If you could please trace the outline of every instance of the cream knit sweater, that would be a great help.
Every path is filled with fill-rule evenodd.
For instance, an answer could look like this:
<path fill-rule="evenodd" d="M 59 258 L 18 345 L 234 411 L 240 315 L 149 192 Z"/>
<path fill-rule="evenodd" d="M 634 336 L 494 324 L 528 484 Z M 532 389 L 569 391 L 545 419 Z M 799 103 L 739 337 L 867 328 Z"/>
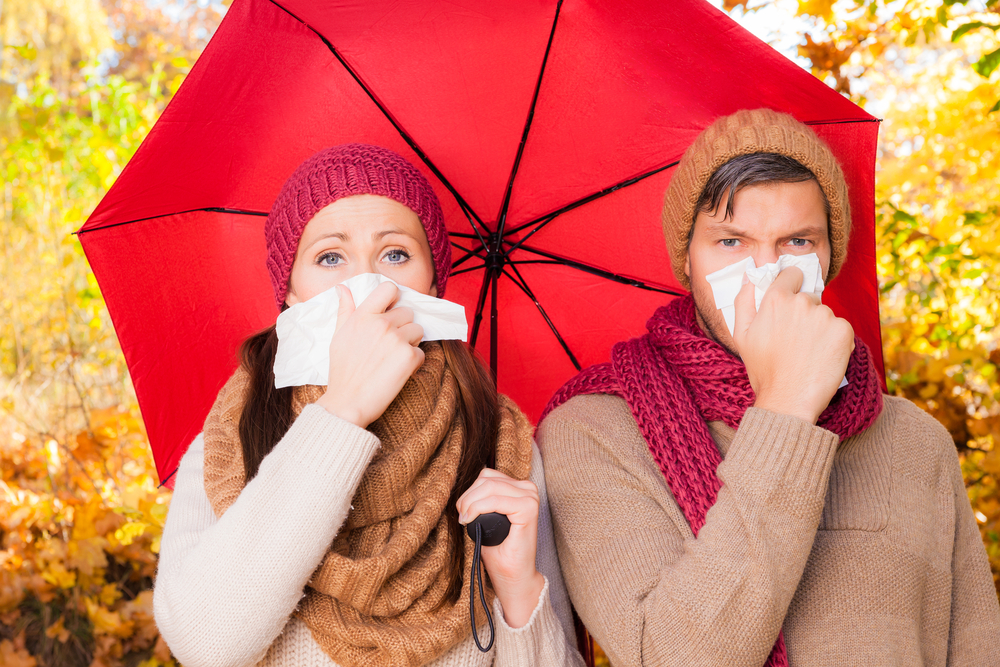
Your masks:
<path fill-rule="evenodd" d="M 576 396 L 551 413 L 538 430 L 562 570 L 575 608 L 615 667 L 683 665 L 733 667 L 762 666 L 783 627 L 791 667 L 950 665 L 1000 666 L 1000 608 L 985 552 L 966 494 L 952 438 L 936 421 L 907 401 L 886 396 L 884 412 L 868 430 L 841 443 L 835 434 L 797 419 L 751 407 L 737 431 L 717 422 L 708 425 L 725 459 L 717 470 L 723 485 L 696 540 L 681 513 L 624 400 L 608 395 Z"/>
<path fill-rule="evenodd" d="M 159 631 L 179 661 L 187 667 L 242 667 L 247 665 L 336 667 L 301 621 L 291 617 L 306 584 L 346 517 L 354 492 L 380 441 L 373 435 L 313 405 L 307 406 L 261 465 L 258 473 L 223 516 L 216 518 L 205 492 L 203 479 L 204 443 L 199 434 L 181 461 L 162 541 L 154 597 L 154 612 Z M 493 605 L 496 641 L 490 653 L 480 653 L 471 636 L 435 661 L 432 667 L 498 667 L 583 665 L 574 645 L 569 604 L 555 553 L 541 459 L 535 447 L 530 478 L 538 486 L 541 503 L 536 567 L 547 579 L 534 612 L 525 627 L 513 629 L 506 625 L 498 600 Z M 481 640 L 488 641 L 488 627 L 479 630 Z"/>

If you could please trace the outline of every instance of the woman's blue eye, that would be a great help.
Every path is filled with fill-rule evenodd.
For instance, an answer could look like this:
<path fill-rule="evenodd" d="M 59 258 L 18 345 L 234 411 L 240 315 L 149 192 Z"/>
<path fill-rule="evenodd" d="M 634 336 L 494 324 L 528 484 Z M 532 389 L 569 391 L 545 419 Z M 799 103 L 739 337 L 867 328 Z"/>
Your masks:
<path fill-rule="evenodd" d="M 391 263 L 402 263 L 409 259 L 410 255 L 402 249 L 394 249 L 385 254 L 385 258 Z"/>
<path fill-rule="evenodd" d="M 734 247 L 740 242 L 736 239 L 724 239 L 720 242 L 726 247 Z"/>
<path fill-rule="evenodd" d="M 317 264 L 324 266 L 336 266 L 342 263 L 343 259 L 339 254 L 331 252 L 327 252 L 317 258 Z"/>

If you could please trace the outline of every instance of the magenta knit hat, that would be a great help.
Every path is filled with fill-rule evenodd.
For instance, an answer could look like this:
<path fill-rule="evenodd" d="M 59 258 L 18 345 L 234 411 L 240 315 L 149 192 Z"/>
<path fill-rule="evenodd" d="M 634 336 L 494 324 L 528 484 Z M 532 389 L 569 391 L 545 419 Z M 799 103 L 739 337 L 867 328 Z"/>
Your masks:
<path fill-rule="evenodd" d="M 304 161 L 285 182 L 265 222 L 265 240 L 267 248 L 267 266 L 279 310 L 285 301 L 291 270 L 304 227 L 320 210 L 341 198 L 361 194 L 380 195 L 394 200 L 408 207 L 418 215 L 427 236 L 434 265 L 438 297 L 443 295 L 452 264 L 450 245 L 439 200 L 427 179 L 408 160 L 391 150 L 367 144 L 345 144 L 323 150 Z"/>

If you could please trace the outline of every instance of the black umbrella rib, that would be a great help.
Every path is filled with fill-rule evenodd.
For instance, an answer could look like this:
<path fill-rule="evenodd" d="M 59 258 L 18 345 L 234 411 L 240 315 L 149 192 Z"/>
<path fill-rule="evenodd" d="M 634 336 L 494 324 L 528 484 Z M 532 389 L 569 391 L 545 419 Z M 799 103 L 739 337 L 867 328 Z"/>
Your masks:
<path fill-rule="evenodd" d="M 505 268 L 503 272 L 534 304 L 574 366 L 577 371 L 583 370 L 580 363 L 572 352 L 567 343 L 550 318 L 545 310 L 531 290 L 515 265 L 509 265 L 517 277 L 512 276 Z"/>
<path fill-rule="evenodd" d="M 877 118 L 872 118 L 868 119 L 851 119 L 829 120 L 806 121 L 803 123 L 809 126 L 820 125 L 841 124 L 864 123 L 881 123 L 883 119 Z"/>
<path fill-rule="evenodd" d="M 570 203 L 563 207 L 519 226 L 507 232 L 508 236 L 519 232 L 534 225 L 538 225 L 536 229 L 532 230 L 527 236 L 516 244 L 509 252 L 515 250 L 528 238 L 560 215 L 598 199 L 635 184 L 665 170 L 676 166 L 680 160 L 675 160 L 665 165 L 625 180 Z"/>
<path fill-rule="evenodd" d="M 302 24 L 319 37 L 329 50 L 377 107 L 410 147 L 431 170 L 452 194 L 469 220 L 475 230 L 474 219 L 484 230 L 489 235 L 489 230 L 476 213 L 409 134 L 404 129 L 378 98 L 324 35 L 275 0 L 268 0 L 274 5 Z"/>
<path fill-rule="evenodd" d="M 484 269 L 486 268 L 486 263 L 478 265 L 467 267 L 462 269 L 454 270 L 449 273 L 449 277 L 453 277 L 461 274 Z"/>
<path fill-rule="evenodd" d="M 572 268 L 619 283 L 645 290 L 678 296 L 687 296 L 686 292 L 666 287 L 659 287 L 640 280 L 612 272 L 592 265 L 562 257 L 558 255 L 527 246 L 522 246 L 524 251 L 534 253 L 547 259 L 537 260 L 508 260 L 507 264 L 513 265 L 536 264 L 557 264 Z"/>
<path fill-rule="evenodd" d="M 468 260 L 474 258 L 486 260 L 485 256 L 481 254 L 482 249 L 469 249 L 456 243 L 452 242 L 451 245 L 456 248 L 464 252 L 462 256 L 456 260 L 453 261 L 452 266 L 453 269 L 459 266 Z"/>
<path fill-rule="evenodd" d="M 200 212 L 214 212 L 263 217 L 267 217 L 268 213 L 264 212 L 218 207 L 203 207 L 168 213 L 104 225 L 87 229 L 82 229 L 73 233 L 78 235 L 96 231 L 109 229 L 120 226 L 162 218 L 189 213 Z"/>
<path fill-rule="evenodd" d="M 498 226 L 497 231 L 498 239 L 503 238 L 508 210 L 512 194 L 513 185 L 516 177 L 533 120 L 543 78 L 559 18 L 563 0 L 559 0 L 557 4 L 550 33 L 537 79 L 536 84 L 515 158 L 506 188 L 504 198 L 498 218 Z M 499 241 L 494 249 L 499 251 Z"/>

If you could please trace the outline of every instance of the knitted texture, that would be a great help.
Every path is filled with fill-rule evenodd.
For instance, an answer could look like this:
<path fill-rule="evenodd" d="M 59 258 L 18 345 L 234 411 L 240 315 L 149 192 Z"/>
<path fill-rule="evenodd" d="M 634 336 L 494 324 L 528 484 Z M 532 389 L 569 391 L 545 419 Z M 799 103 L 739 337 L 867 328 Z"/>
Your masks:
<path fill-rule="evenodd" d="M 440 203 L 431 185 L 421 172 L 400 155 L 388 149 L 364 144 L 345 144 L 320 151 L 302 163 L 285 182 L 265 222 L 265 238 L 268 255 L 266 261 L 278 309 L 284 302 L 299 240 L 306 225 L 320 210 L 339 199 L 353 195 L 366 194 L 383 196 L 405 205 L 417 214 L 425 230 L 434 264 L 437 296 L 443 296 L 452 263 L 451 250 Z"/>
<path fill-rule="evenodd" d="M 611 362 L 592 366 L 573 378 L 553 396 L 541 417 L 576 395 L 602 393 L 623 397 L 627 402 L 651 452 L 695 536 L 704 524 L 706 515 L 715 502 L 721 485 L 715 471 L 723 459 L 705 423 L 719 420 L 736 429 L 746 411 L 756 400 L 743 363 L 703 333 L 696 321 L 693 296 L 677 299 L 657 310 L 647 324 L 649 334 L 614 345 Z M 845 438 L 860 432 L 876 420 L 882 408 L 881 387 L 864 341 L 857 339 L 847 370 L 848 385 L 840 390 L 818 419 L 818 425 Z M 788 665 L 783 639 L 780 635 L 767 664 L 773 667 Z"/>
<path fill-rule="evenodd" d="M 454 543 L 445 513 L 461 459 L 464 436 L 461 419 L 456 418 L 459 387 L 453 373 L 448 369 L 440 343 L 424 344 L 425 360 L 382 416 L 370 428 L 383 445 L 365 471 L 352 502 L 353 509 L 322 563 L 316 570 L 296 613 L 309 627 L 318 644 L 336 663 L 349 667 L 364 665 L 421 665 L 439 657 L 470 634 L 469 586 L 463 586 L 459 600 L 453 604 L 446 599 L 456 550 L 464 551 L 462 581 L 470 581 L 473 544 L 466 536 L 461 545 Z M 205 488 L 214 510 L 221 517 L 245 485 L 241 449 L 233 417 L 241 411 L 246 375 L 237 372 L 222 395 L 205 424 Z M 516 479 L 527 479 L 531 466 L 532 444 L 530 423 L 511 401 L 503 396 L 495 468 Z M 307 386 L 294 389 L 293 408 L 296 414 L 323 394 L 323 387 Z"/>
<path fill-rule="evenodd" d="M 718 119 L 698 136 L 685 152 L 667 188 L 662 215 L 663 228 L 674 274 L 686 289 L 692 288 L 685 270 L 690 232 L 696 217 L 695 207 L 708 181 L 718 168 L 735 157 L 761 152 L 782 154 L 799 162 L 814 174 L 830 206 L 828 226 L 831 254 L 827 283 L 837 275 L 846 258 L 851 222 L 848 190 L 841 167 L 829 148 L 812 130 L 789 115 L 762 108 L 740 111 Z"/>

